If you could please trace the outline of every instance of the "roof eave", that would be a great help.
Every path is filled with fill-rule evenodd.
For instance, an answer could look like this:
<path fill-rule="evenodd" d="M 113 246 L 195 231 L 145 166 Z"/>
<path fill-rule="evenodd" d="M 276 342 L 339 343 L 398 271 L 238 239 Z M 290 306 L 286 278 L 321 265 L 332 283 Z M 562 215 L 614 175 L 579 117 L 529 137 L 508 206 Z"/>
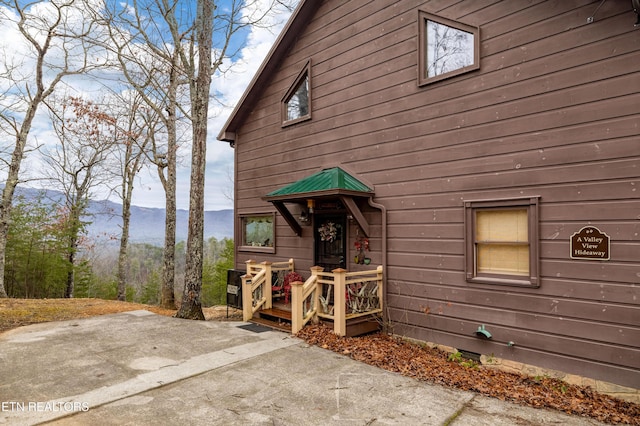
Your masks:
<path fill-rule="evenodd" d="M 331 189 L 327 190 L 320 190 L 301 193 L 277 195 L 271 196 L 267 195 L 261 198 L 265 201 L 272 202 L 276 201 L 291 202 L 300 202 L 307 199 L 315 199 L 327 197 L 343 196 L 360 197 L 366 198 L 374 196 L 374 192 L 369 192 L 341 189 Z"/>

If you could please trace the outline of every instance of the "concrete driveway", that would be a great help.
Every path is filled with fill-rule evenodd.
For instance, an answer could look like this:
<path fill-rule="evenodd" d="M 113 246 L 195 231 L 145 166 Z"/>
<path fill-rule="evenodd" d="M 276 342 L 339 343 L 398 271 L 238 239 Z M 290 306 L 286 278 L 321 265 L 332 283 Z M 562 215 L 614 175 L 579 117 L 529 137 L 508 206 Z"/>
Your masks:
<path fill-rule="evenodd" d="M 189 321 L 157 315 L 146 311 L 135 311 L 86 319 L 39 324 L 15 329 L 0 335 L 0 424 L 27 425 L 44 423 L 60 425 L 370 425 L 398 424 L 405 425 L 597 425 L 602 423 L 553 411 L 535 409 L 429 384 L 378 369 L 317 347 L 311 347 L 291 335 L 244 322 Z"/>

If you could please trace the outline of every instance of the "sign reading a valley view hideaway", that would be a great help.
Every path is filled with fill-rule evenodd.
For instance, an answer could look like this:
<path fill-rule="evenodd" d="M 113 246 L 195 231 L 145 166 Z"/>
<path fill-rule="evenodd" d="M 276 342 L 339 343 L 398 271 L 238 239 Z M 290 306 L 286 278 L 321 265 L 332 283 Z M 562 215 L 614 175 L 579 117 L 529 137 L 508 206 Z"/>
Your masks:
<path fill-rule="evenodd" d="M 571 236 L 571 250 L 570 257 L 573 259 L 600 260 L 609 260 L 610 256 L 610 237 L 595 227 L 589 226 L 582 228 L 579 232 L 575 233 Z"/>

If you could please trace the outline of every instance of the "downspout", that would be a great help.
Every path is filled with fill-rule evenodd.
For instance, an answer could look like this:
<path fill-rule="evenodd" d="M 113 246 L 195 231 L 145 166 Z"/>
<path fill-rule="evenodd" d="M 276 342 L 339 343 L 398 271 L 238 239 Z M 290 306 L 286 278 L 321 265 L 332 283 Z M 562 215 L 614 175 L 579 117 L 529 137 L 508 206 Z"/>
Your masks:
<path fill-rule="evenodd" d="M 387 305 L 387 293 L 388 289 L 387 284 L 387 276 L 388 272 L 387 265 L 387 214 L 386 207 L 379 203 L 374 202 L 372 196 L 368 200 L 369 206 L 380 210 L 382 215 L 382 233 L 381 237 L 382 241 L 382 255 L 383 277 L 383 324 L 388 324 Z"/>

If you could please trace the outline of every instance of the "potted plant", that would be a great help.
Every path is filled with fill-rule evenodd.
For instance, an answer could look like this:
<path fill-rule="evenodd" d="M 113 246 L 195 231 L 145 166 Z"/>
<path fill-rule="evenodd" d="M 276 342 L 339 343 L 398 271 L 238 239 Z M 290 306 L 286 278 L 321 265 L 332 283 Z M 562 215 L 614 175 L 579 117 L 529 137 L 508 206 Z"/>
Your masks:
<path fill-rule="evenodd" d="M 305 282 L 304 278 L 298 273 L 293 270 L 285 275 L 284 279 L 283 284 L 285 299 L 285 304 L 288 304 L 291 290 L 291 284 L 294 282 Z"/>
<path fill-rule="evenodd" d="M 357 264 L 370 264 L 370 259 L 366 256 L 365 252 L 367 252 L 370 250 L 369 245 L 369 239 L 365 237 L 358 235 L 354 244 L 355 248 L 358 252 L 354 258 L 354 262 Z"/>

